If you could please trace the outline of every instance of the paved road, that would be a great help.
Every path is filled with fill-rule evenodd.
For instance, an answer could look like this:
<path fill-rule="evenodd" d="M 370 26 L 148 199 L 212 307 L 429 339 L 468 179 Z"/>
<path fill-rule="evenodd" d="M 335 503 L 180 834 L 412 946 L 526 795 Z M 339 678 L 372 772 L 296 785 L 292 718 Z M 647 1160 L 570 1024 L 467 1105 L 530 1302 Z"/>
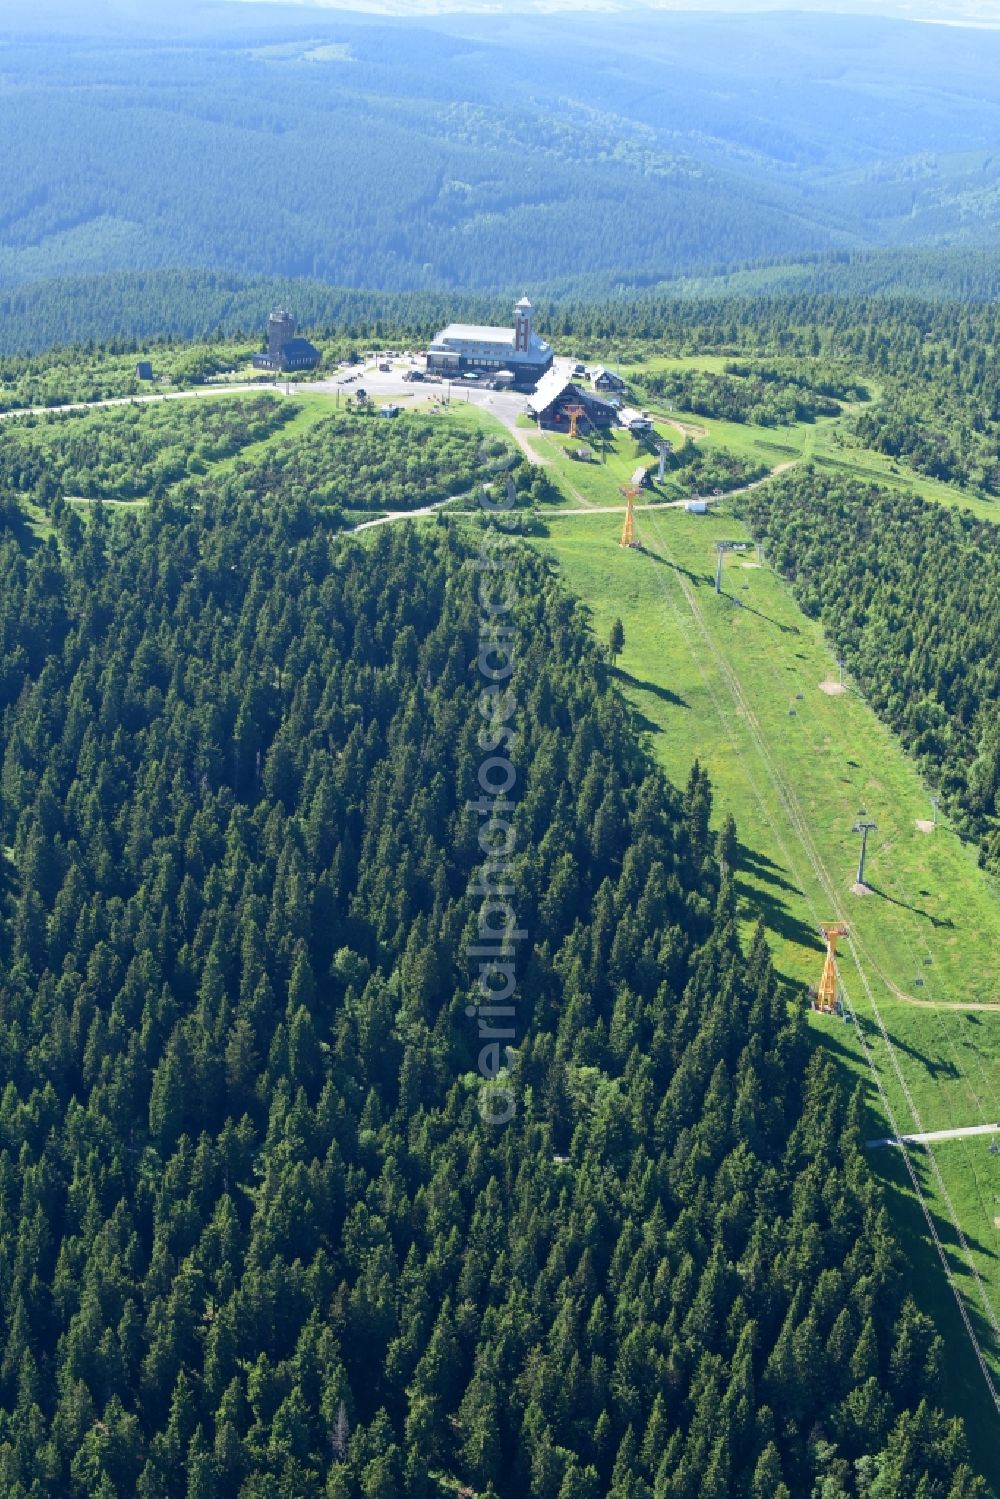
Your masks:
<path fill-rule="evenodd" d="M 725 492 L 719 495 L 699 496 L 708 506 L 749 491 L 796 466 L 796 460 L 780 465 L 763 477 L 748 484 Z M 546 507 L 546 514 L 553 517 L 598 514 L 623 514 L 627 506 L 620 504 L 607 506 L 589 505 L 577 508 L 566 508 L 559 506 Z M 652 501 L 634 506 L 638 518 L 648 512 L 656 512 L 669 508 L 682 508 L 690 502 L 690 497 L 672 501 Z"/>
<path fill-rule="evenodd" d="M 403 511 L 391 512 L 360 523 L 350 529 L 351 534 L 403 520 L 425 517 L 432 515 L 443 506 L 449 503 L 449 500 L 442 500 L 418 509 Z"/>
<path fill-rule="evenodd" d="M 627 508 L 625 504 L 603 506 L 595 505 L 568 508 L 558 505 L 547 505 L 542 512 L 547 518 L 557 518 L 569 516 L 624 514 Z M 635 505 L 634 510 L 637 519 L 648 513 L 661 511 L 670 508 L 682 508 L 689 502 L 684 499 L 672 501 L 662 501 Z M 711 504 L 716 502 L 715 497 L 706 497 L 706 503 Z"/>
<path fill-rule="evenodd" d="M 492 390 L 451 382 L 411 382 L 403 377 L 415 366 L 400 361 L 387 373 L 370 366 L 350 366 L 323 380 L 304 382 L 285 381 L 236 383 L 228 385 L 206 385 L 180 391 L 154 392 L 53 406 L 22 408 L 0 412 L 0 421 L 18 416 L 68 412 L 239 394 L 274 392 L 297 396 L 319 393 L 350 398 L 362 387 L 374 399 L 424 401 L 435 397 L 473 404 L 498 420 L 533 464 L 541 466 L 546 462 L 531 445 L 530 433 L 516 424 L 526 410 L 526 397 L 518 393 Z M 414 510 L 394 512 L 354 528 L 358 530 L 430 514 L 440 506 L 435 505 Z M 603 514 L 620 513 L 624 506 L 599 506 L 582 504 L 579 509 L 553 509 L 552 515 Z M 797 460 L 780 464 L 764 478 L 744 487 L 749 490 L 794 467 Z M 686 501 L 662 502 L 658 508 L 680 508 Z M 581 502 L 585 498 L 574 486 L 573 492 Z M 725 497 L 744 492 L 743 488 L 729 492 Z"/>
<path fill-rule="evenodd" d="M 901 1143 L 914 1144 L 924 1144 L 960 1138 L 1000 1135 L 1000 1122 L 952 1129 L 902 1135 L 898 1137 L 886 1137 L 866 1141 L 866 1148 L 899 1147 Z"/>
<path fill-rule="evenodd" d="M 226 385 L 208 385 L 186 390 L 133 395 L 54 405 L 16 408 L 0 412 L 0 421 L 27 415 L 37 416 L 140 404 L 147 404 L 230 394 L 271 392 L 277 387 L 269 384 L 251 383 Z"/>

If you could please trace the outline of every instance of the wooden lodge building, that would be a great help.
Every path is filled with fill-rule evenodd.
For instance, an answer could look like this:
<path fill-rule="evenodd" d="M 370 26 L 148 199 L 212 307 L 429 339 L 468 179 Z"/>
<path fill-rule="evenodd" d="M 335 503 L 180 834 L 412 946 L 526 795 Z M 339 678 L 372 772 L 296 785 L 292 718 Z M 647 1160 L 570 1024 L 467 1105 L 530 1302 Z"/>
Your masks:
<path fill-rule="evenodd" d="M 625 379 L 604 367 L 599 367 L 591 371 L 590 378 L 594 391 L 600 394 L 624 394 L 626 387 Z"/>
<path fill-rule="evenodd" d="M 556 371 L 552 371 L 544 377 L 527 403 L 528 413 L 536 419 L 540 427 L 566 432 L 570 431 L 572 419 L 570 408 L 582 406 L 584 414 L 578 417 L 578 430 L 583 434 L 591 428 L 608 428 L 615 425 L 618 412 L 612 403 L 601 399 L 574 381 Z"/>

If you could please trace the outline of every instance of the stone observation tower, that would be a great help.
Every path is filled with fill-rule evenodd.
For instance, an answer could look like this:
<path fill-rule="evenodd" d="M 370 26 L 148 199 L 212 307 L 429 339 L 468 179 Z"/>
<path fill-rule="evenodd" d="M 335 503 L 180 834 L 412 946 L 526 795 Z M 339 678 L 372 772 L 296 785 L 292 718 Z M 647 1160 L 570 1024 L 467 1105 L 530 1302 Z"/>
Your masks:
<path fill-rule="evenodd" d="M 274 359 L 279 358 L 283 349 L 293 339 L 295 331 L 295 320 L 288 311 L 280 309 L 271 313 L 268 319 L 267 332 L 267 351 L 269 356 Z"/>
<path fill-rule="evenodd" d="M 309 341 L 295 335 L 296 321 L 288 310 L 278 309 L 270 314 L 267 324 L 266 349 L 253 355 L 252 364 L 257 369 L 287 373 L 317 369 L 321 360 L 321 354 Z"/>

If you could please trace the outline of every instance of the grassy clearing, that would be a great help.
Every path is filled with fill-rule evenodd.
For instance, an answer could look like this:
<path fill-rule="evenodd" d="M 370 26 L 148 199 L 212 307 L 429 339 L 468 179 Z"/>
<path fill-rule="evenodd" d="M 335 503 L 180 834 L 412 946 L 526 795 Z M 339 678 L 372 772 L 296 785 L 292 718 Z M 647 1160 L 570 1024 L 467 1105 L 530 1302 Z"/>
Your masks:
<path fill-rule="evenodd" d="M 815 977 L 817 945 L 806 906 L 813 901 L 822 920 L 830 899 L 803 855 L 794 870 L 785 869 L 780 842 L 782 795 L 770 786 L 776 756 L 814 830 L 826 867 L 851 904 L 851 917 L 895 983 L 914 997 L 1000 1003 L 988 965 L 969 965 L 963 956 L 967 943 L 989 936 L 1000 948 L 1000 911 L 972 851 L 943 826 L 928 836 L 915 823 L 930 816 L 928 794 L 916 770 L 857 694 L 827 695 L 818 684 L 837 678 L 837 667 L 819 626 L 803 616 L 782 582 L 748 550 L 726 556 L 722 597 L 714 595 L 715 540 L 747 537 L 741 523 L 725 512 L 696 518 L 681 511 L 646 512 L 638 521 L 646 556 L 624 552 L 616 545 L 619 527 L 615 516 L 549 516 L 552 545 L 569 585 L 592 608 L 595 630 L 604 639 L 616 614 L 623 618 L 627 643 L 621 662 L 623 681 L 649 730 L 654 751 L 674 779 L 683 778 L 696 755 L 707 765 L 739 822 L 745 844 L 769 855 L 786 875 L 799 874 L 794 892 L 782 888 L 770 872 L 747 873 L 747 889 L 766 899 L 777 939 L 779 968 L 801 983 Z M 859 841 L 851 830 L 862 808 L 880 825 L 869 846 L 869 877 L 883 895 L 862 900 L 849 896 Z M 769 752 L 764 758 L 713 648 L 738 681 Z"/>
<path fill-rule="evenodd" d="M 662 372 L 681 370 L 695 370 L 720 374 L 725 372 L 726 366 L 732 362 L 733 355 L 719 355 L 700 354 L 696 355 L 654 355 L 638 362 L 632 361 L 622 367 L 621 372 L 627 380 L 640 382 L 646 376 Z"/>
<path fill-rule="evenodd" d="M 761 465 L 776 466 L 774 458 L 744 453 L 756 469 L 740 464 L 739 469 L 746 467 L 746 474 L 727 477 L 728 464 L 720 461 L 714 473 L 700 463 L 666 471 L 662 484 L 657 479 L 658 455 L 655 448 L 655 437 L 639 440 L 623 430 L 571 440 L 563 434 L 537 430 L 529 442 L 539 461 L 549 468 L 564 494 L 579 508 L 606 508 L 610 505 L 625 506 L 622 492 L 641 468 L 647 475 L 646 485 L 636 499 L 637 506 L 673 503 L 690 496 L 700 487 L 709 495 L 717 482 L 728 488 L 758 474 Z M 682 446 L 685 437 L 678 430 L 669 432 L 676 448 Z M 713 445 L 708 443 L 709 456 Z"/>
<path fill-rule="evenodd" d="M 286 399 L 293 400 L 296 408 L 295 415 L 277 432 L 255 443 L 249 444 L 230 456 L 210 466 L 207 471 L 212 477 L 221 476 L 232 471 L 237 464 L 254 463 L 264 456 L 265 452 L 279 441 L 283 443 L 303 435 L 325 417 L 331 414 L 333 402 L 331 397 L 319 394 L 310 394 Z"/>
<path fill-rule="evenodd" d="M 547 542 L 568 587 L 588 605 L 600 640 L 618 615 L 626 630 L 620 681 L 657 758 L 675 782 L 684 779 L 695 756 L 707 766 L 716 789 L 716 816 L 734 812 L 741 842 L 738 885 L 744 922 L 765 916 L 779 971 L 804 1003 L 803 987 L 817 981 L 823 961 L 818 922 L 846 918 L 855 939 L 844 947 L 842 967 L 847 993 L 865 1030 L 889 1104 L 901 1130 L 951 1127 L 1000 1120 L 1000 1012 L 966 1007 L 1000 1002 L 994 959 L 1000 945 L 998 890 L 977 867 L 974 851 L 943 826 L 928 834 L 915 825 L 930 816 L 927 788 L 890 733 L 854 691 L 829 696 L 819 685 L 838 678 L 833 655 L 818 625 L 803 616 L 783 583 L 749 550 L 726 557 L 723 596 L 714 594 L 715 540 L 747 537 L 731 513 L 694 518 L 681 511 L 646 512 L 638 517 L 642 554 L 620 550 L 615 516 L 571 516 L 551 513 Z M 1000 1160 L 982 1139 L 939 1148 L 943 1176 L 991 1297 L 1000 1311 L 1000 1237 L 990 1209 L 1000 1194 Z M 810 1022 L 851 1079 L 860 1079 L 867 1090 L 872 1135 L 887 1133 L 887 1123 L 853 1026 L 810 1014 Z M 868 879 L 877 892 L 864 898 L 851 895 L 860 839 L 851 830 L 862 808 L 879 825 L 869 852 Z M 935 1304 L 958 1362 L 967 1357 L 956 1309 Z M 919 1259 L 926 1247 L 900 1188 L 899 1220 Z M 944 1277 L 921 1259 L 921 1283 L 950 1297 Z M 967 1400 L 979 1400 L 976 1369 L 963 1366 Z M 899 1164 L 890 1151 L 872 1156 L 877 1170 L 891 1174 Z M 889 1052 L 875 1022 L 873 999 L 894 1044 Z M 898 994 L 943 1008 L 927 1008 L 899 999 Z M 944 1229 L 949 1215 L 934 1193 Z"/>
<path fill-rule="evenodd" d="M 620 487 L 627 485 L 638 468 L 648 468 L 657 462 L 647 447 L 622 430 L 610 431 L 604 440 L 582 436 L 570 441 L 565 435 L 537 429 L 529 441 L 543 463 L 551 469 L 552 476 L 578 506 L 606 506 L 610 504 L 624 504 Z M 572 455 L 578 451 L 590 453 L 590 461 L 581 461 Z"/>
<path fill-rule="evenodd" d="M 765 427 L 711 418 L 675 409 L 651 398 L 646 409 L 702 441 L 719 444 L 748 459 L 764 462 L 773 467 L 782 462 L 808 460 L 865 481 L 880 483 L 890 488 L 906 488 L 933 502 L 968 509 L 979 518 L 1000 523 L 1000 501 L 981 498 L 955 486 L 922 475 L 890 457 L 859 446 L 845 437 L 845 421 L 861 407 L 844 402 L 842 417 L 820 417 L 814 422 L 783 426 Z M 701 359 L 681 359 L 672 362 L 674 367 L 709 368 Z M 666 366 L 651 363 L 634 371 L 639 380 L 643 371 Z"/>

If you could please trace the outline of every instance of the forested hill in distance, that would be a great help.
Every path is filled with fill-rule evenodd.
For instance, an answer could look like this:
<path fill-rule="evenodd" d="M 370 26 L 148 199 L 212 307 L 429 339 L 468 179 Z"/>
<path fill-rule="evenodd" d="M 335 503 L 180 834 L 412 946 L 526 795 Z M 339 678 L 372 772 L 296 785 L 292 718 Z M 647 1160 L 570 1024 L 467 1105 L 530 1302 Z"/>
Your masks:
<path fill-rule="evenodd" d="M 759 261 L 868 248 L 985 243 L 995 234 L 1000 157 L 992 150 L 1000 128 L 1000 34 L 871 17 L 774 14 L 731 16 L 645 11 L 577 16 L 445 16 L 420 21 L 367 17 L 310 6 L 111 7 L 4 14 L 0 129 L 16 171 L 0 216 L 0 287 L 73 274 L 188 265 L 394 290 L 546 286 L 591 277 L 637 285 Z"/>
<path fill-rule="evenodd" d="M 422 339 L 453 318 L 503 323 L 523 286 L 487 294 L 470 291 L 378 292 L 302 278 L 252 276 L 218 270 L 164 269 L 56 277 L 0 289 L 0 357 L 27 355 L 58 348 L 100 344 L 129 350 L 149 343 L 234 336 L 258 337 L 270 310 L 279 305 L 293 306 L 302 328 L 335 330 L 343 336 Z M 540 320 L 550 334 L 580 329 L 581 316 L 589 338 L 605 308 L 616 332 L 630 324 L 649 333 L 682 312 L 671 303 L 708 303 L 787 298 L 820 298 L 826 303 L 876 297 L 882 305 L 904 299 L 926 304 L 985 304 L 1000 298 L 1000 251 L 955 248 L 830 254 L 747 266 L 714 275 L 681 276 L 622 294 L 609 273 L 532 288 Z"/>

